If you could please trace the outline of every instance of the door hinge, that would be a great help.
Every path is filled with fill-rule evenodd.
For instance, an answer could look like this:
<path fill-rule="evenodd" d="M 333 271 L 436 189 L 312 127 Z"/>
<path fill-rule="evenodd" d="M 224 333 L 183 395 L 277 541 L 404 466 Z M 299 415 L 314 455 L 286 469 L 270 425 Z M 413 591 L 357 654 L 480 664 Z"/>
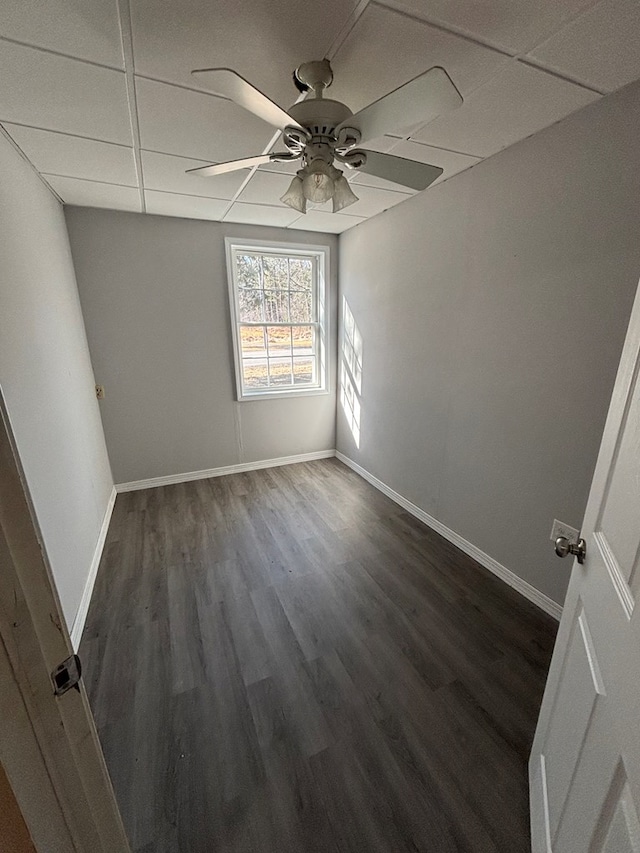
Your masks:
<path fill-rule="evenodd" d="M 82 673 L 81 659 L 75 654 L 65 660 L 52 671 L 51 676 L 54 688 L 54 695 L 61 696 L 70 689 L 75 687 L 79 691 L 79 683 Z"/>

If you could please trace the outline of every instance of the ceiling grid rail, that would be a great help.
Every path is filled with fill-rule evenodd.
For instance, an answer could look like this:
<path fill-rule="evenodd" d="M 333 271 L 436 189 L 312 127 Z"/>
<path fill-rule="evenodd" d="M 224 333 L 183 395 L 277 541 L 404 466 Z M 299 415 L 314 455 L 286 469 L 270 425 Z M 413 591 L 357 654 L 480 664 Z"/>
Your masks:
<path fill-rule="evenodd" d="M 121 35 L 125 77 L 129 112 L 133 144 L 133 149 L 142 214 L 146 212 L 146 206 L 139 122 L 135 84 L 135 65 L 130 8 L 129 0 L 117 0 L 118 17 Z"/>

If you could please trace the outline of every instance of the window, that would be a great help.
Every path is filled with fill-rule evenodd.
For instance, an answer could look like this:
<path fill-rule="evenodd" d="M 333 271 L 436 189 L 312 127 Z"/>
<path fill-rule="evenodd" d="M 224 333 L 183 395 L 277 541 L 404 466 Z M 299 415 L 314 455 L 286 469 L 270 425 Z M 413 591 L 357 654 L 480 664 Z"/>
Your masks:
<path fill-rule="evenodd" d="M 272 397 L 327 393 L 326 338 L 326 283 L 329 248 L 285 245 L 260 242 L 242 243 L 227 239 L 227 256 L 238 400 Z"/>

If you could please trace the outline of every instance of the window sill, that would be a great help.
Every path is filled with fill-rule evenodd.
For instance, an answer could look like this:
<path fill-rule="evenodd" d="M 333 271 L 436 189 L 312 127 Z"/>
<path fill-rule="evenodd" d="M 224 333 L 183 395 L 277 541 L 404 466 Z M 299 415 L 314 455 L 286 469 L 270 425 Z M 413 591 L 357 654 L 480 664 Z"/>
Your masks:
<path fill-rule="evenodd" d="M 237 401 L 241 402 L 262 401 L 272 399 L 277 399 L 306 397 L 327 395 L 331 392 L 326 388 L 320 388 L 308 389 L 304 389 L 292 389 L 270 392 L 258 391 L 254 393 L 246 393 L 238 395 Z"/>

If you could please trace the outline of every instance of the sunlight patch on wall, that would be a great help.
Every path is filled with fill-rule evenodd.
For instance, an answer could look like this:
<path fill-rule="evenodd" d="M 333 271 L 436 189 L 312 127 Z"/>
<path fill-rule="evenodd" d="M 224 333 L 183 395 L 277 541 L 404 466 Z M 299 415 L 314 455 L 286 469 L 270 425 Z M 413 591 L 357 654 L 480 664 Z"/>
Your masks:
<path fill-rule="evenodd" d="M 362 384 L 363 344 L 362 337 L 354 319 L 346 298 L 343 298 L 343 335 L 340 380 L 340 400 L 349 427 L 354 439 L 356 447 L 360 447 L 361 402 Z"/>

